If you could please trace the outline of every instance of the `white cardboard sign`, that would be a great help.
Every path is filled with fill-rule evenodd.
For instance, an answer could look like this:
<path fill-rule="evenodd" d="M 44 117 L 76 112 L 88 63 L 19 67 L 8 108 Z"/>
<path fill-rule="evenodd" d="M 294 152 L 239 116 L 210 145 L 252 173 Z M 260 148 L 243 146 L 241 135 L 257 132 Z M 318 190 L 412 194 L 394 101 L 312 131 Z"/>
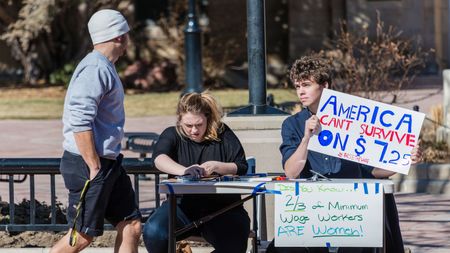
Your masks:
<path fill-rule="evenodd" d="M 328 89 L 324 89 L 321 98 L 317 114 L 321 124 L 321 131 L 311 138 L 307 149 L 352 161 L 404 174 L 408 174 L 411 163 L 411 151 L 417 143 L 425 115 L 422 113 L 342 93 Z"/>
<path fill-rule="evenodd" d="M 296 181 L 297 182 L 275 183 L 275 189 L 282 193 L 275 195 L 275 247 L 382 247 L 383 233 L 383 186 L 378 183 L 330 183 L 326 182 L 308 183 Z"/>

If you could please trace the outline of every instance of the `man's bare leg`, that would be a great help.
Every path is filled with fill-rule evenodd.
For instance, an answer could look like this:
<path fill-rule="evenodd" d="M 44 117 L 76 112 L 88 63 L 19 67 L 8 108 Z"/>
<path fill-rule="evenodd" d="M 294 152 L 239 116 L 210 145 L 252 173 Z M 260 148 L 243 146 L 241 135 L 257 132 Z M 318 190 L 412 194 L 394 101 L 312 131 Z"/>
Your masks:
<path fill-rule="evenodd" d="M 134 219 L 136 220 L 123 221 L 119 223 L 116 227 L 117 233 L 115 244 L 115 248 L 114 253 L 138 253 L 138 245 L 141 234 L 141 223 L 139 219 Z"/>
<path fill-rule="evenodd" d="M 50 253 L 76 253 L 81 251 L 87 247 L 89 246 L 93 239 L 93 238 L 87 235 L 82 233 L 78 233 L 78 237 L 76 245 L 74 247 L 70 246 L 69 241 L 71 230 L 69 230 L 69 232 L 62 238 L 51 248 Z"/>

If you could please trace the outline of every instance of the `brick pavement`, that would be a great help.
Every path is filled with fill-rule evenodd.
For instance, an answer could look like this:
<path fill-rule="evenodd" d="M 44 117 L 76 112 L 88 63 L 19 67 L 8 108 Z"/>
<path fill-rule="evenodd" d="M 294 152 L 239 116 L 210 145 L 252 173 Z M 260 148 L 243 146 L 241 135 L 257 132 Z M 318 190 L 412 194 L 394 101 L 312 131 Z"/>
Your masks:
<path fill-rule="evenodd" d="M 446 253 L 450 252 L 450 194 L 443 195 L 419 193 L 405 194 L 399 193 L 395 195 L 399 212 L 400 224 L 405 246 L 411 249 L 413 253 Z"/>
<path fill-rule="evenodd" d="M 4 120 L 0 122 L 0 139 L 4 141 L 0 148 L 0 157 L 5 158 L 27 158 L 36 157 L 41 158 L 46 157 L 59 158 L 62 153 L 62 125 L 60 120 Z M 175 120 L 175 116 L 160 116 L 162 117 L 142 118 L 132 118 L 126 120 L 125 130 L 128 132 L 155 132 L 160 133 L 168 126 L 174 124 Z M 35 176 L 36 190 L 36 199 L 50 204 L 50 193 L 49 189 L 50 181 L 50 176 L 41 175 Z M 153 181 L 140 181 L 141 192 L 140 199 L 140 205 L 144 208 L 154 207 L 154 186 Z M 15 185 L 14 194 L 14 200 L 16 203 L 21 201 L 25 198 L 30 200 L 29 179 L 23 183 Z M 56 188 L 57 200 L 63 204 L 67 203 L 67 193 L 61 176 L 56 176 Z M 0 198 L 7 200 L 9 195 L 8 184 L 0 182 Z M 123 153 L 127 157 L 139 157 L 139 154 L 127 151 Z"/>
<path fill-rule="evenodd" d="M 60 120 L 2 120 L 0 123 L 0 139 L 2 142 L 0 145 L 0 157 L 7 158 L 22 157 L 20 158 L 31 157 L 60 157 L 62 153 L 62 148 L 61 144 L 63 139 L 62 134 L 62 124 Z M 130 132 L 152 132 L 161 133 L 166 127 L 175 124 L 175 116 L 156 116 L 158 117 L 138 118 L 130 118 L 126 119 L 125 127 L 125 131 Z M 138 154 L 130 152 L 125 153 L 125 157 L 138 157 Z"/>

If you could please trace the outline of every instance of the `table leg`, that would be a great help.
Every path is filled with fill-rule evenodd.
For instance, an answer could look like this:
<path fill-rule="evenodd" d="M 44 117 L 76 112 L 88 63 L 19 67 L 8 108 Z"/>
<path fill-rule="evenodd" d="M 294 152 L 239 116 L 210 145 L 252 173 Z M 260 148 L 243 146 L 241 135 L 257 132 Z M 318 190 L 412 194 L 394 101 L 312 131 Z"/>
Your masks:
<path fill-rule="evenodd" d="M 384 193 L 383 195 L 383 204 L 382 208 L 383 212 L 383 243 L 382 252 L 385 253 L 386 253 L 386 246 L 387 242 L 386 237 L 386 224 L 387 220 L 386 213 L 386 198 Z"/>
<path fill-rule="evenodd" d="M 258 205 L 257 198 L 260 196 L 255 196 L 253 199 L 253 230 L 255 234 L 253 239 L 252 237 L 253 248 L 252 252 L 255 253 L 259 252 L 258 251 L 258 212 Z"/>
<path fill-rule="evenodd" d="M 386 253 L 386 205 L 385 196 L 383 193 L 383 203 L 382 207 L 383 213 L 383 225 L 382 229 L 383 237 L 382 247 L 380 248 L 374 248 L 373 252 L 378 253 Z"/>
<path fill-rule="evenodd" d="M 176 198 L 175 194 L 168 194 L 169 208 L 169 218 L 168 227 L 169 225 L 168 231 L 169 235 L 168 236 L 168 252 L 171 253 L 175 253 L 176 251 L 176 238 L 175 234 L 176 224 L 176 210 L 177 212 L 176 203 Z"/>

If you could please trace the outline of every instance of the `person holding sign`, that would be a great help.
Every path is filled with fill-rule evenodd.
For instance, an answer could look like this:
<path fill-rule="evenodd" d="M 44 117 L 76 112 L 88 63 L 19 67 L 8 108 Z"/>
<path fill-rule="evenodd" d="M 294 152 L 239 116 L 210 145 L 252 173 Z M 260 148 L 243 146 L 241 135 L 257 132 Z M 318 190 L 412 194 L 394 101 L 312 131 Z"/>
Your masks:
<path fill-rule="evenodd" d="M 245 175 L 248 167 L 242 145 L 230 128 L 221 121 L 222 111 L 215 99 L 209 93 L 190 93 L 183 96 L 178 103 L 177 112 L 177 121 L 176 126 L 167 128 L 160 136 L 155 148 L 153 155 L 155 166 L 160 170 L 171 175 L 180 176 L 187 175 L 196 178 L 213 175 Z M 227 252 L 246 253 L 247 241 L 250 229 L 250 220 L 242 204 L 216 217 L 193 230 L 181 235 L 177 240 L 182 239 L 194 234 L 200 234 L 215 248 L 215 252 Z M 189 224 L 194 221 L 213 213 L 240 200 L 240 195 L 230 194 L 207 194 L 185 195 L 177 200 L 177 229 Z M 147 250 L 152 253 L 166 253 L 168 249 L 168 224 L 169 204 L 165 201 L 150 217 L 144 226 L 143 237 Z"/>
<path fill-rule="evenodd" d="M 330 66 L 331 64 L 324 59 L 306 56 L 295 61 L 290 71 L 290 79 L 294 85 L 299 99 L 305 109 L 286 119 L 283 123 L 281 133 L 283 142 L 280 147 L 280 151 L 282 155 L 282 162 L 285 173 L 288 178 L 308 178 L 313 176 L 311 170 L 330 178 L 361 178 L 365 177 L 380 178 L 386 178 L 395 174 L 395 172 L 384 170 L 337 157 L 331 156 L 317 152 L 308 150 L 308 145 L 312 136 L 319 134 L 321 127 L 320 119 L 315 115 L 318 112 L 321 95 L 325 88 L 330 88 L 332 83 L 332 72 Z M 386 230 L 387 240 L 387 252 L 403 252 L 403 243 L 400 232 L 396 207 L 392 194 L 386 199 L 387 221 Z M 421 161 L 421 154 L 418 143 L 413 149 L 410 158 L 412 164 Z M 328 252 L 328 248 L 309 248 L 307 252 Z M 362 249 L 352 248 L 340 249 L 339 252 L 363 252 Z M 302 252 L 296 248 L 294 252 Z M 344 128 L 346 122 L 342 122 Z"/>

